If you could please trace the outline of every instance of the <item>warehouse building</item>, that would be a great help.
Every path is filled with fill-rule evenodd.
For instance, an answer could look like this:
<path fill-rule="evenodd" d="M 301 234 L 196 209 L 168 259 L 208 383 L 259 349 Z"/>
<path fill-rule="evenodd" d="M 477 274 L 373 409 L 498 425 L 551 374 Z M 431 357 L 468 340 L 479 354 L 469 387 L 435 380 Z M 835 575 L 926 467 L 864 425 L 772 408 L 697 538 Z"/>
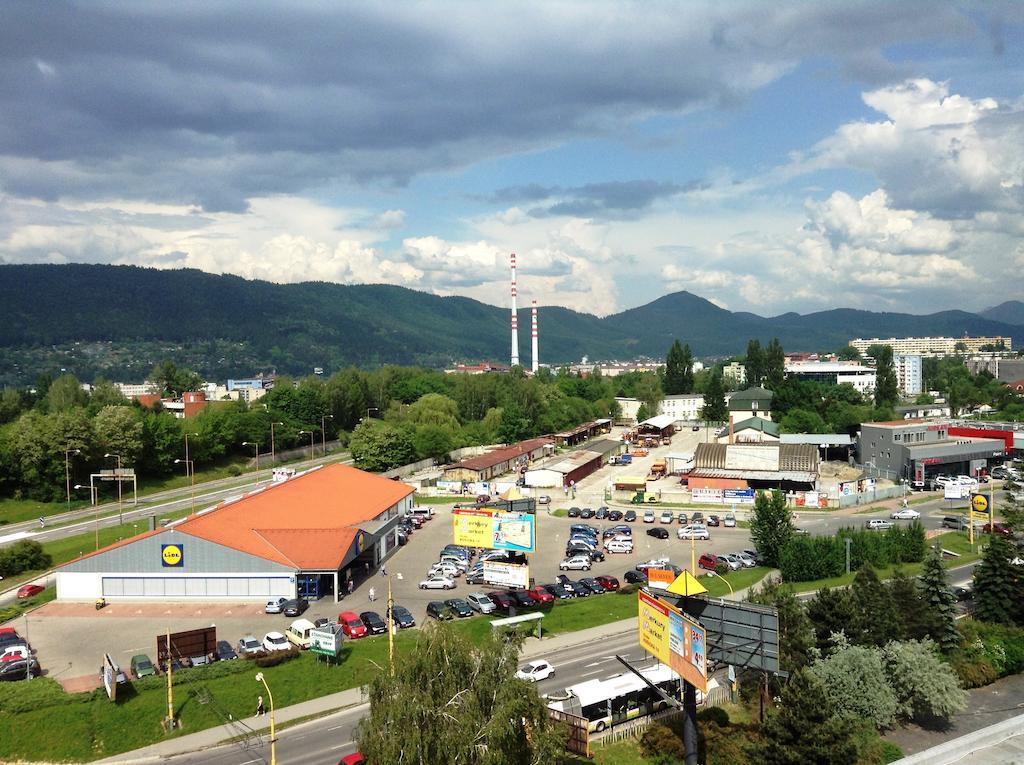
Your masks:
<path fill-rule="evenodd" d="M 547 463 L 526 471 L 524 478 L 526 486 L 537 488 L 568 487 L 574 486 L 581 480 L 597 471 L 605 463 L 605 458 L 601 452 L 585 450 L 580 450 L 553 459 Z"/>
<path fill-rule="evenodd" d="M 958 426 L 954 423 L 919 420 L 897 420 L 863 424 L 858 444 L 858 455 L 860 463 L 873 469 L 879 475 L 896 480 L 926 481 L 941 474 L 976 476 L 988 471 L 993 465 L 1000 464 L 1014 452 L 1013 431 Z"/>
<path fill-rule="evenodd" d="M 706 443 L 698 444 L 694 457 L 694 467 L 687 478 L 694 500 L 705 501 L 719 497 L 730 498 L 729 492 L 743 491 L 751 503 L 756 489 L 776 489 L 791 491 L 805 491 L 814 489 L 818 478 L 819 464 L 817 447 L 810 444 L 786 444 L 762 442 L 758 443 L 730 444 Z"/>
<path fill-rule="evenodd" d="M 397 523 L 413 507 L 413 487 L 338 463 L 319 467 L 160 528 L 156 528 L 81 557 L 56 570 L 57 599 L 64 600 L 124 599 L 147 600 L 263 601 L 273 597 L 304 597 L 312 599 L 339 594 L 346 580 L 360 578 L 383 562 L 398 546 Z"/>
<path fill-rule="evenodd" d="M 519 472 L 534 461 L 554 452 L 553 439 L 545 437 L 527 440 L 505 447 L 495 449 L 484 454 L 468 458 L 444 468 L 443 475 L 444 481 L 460 481 L 467 484 L 487 481 L 510 472 Z"/>

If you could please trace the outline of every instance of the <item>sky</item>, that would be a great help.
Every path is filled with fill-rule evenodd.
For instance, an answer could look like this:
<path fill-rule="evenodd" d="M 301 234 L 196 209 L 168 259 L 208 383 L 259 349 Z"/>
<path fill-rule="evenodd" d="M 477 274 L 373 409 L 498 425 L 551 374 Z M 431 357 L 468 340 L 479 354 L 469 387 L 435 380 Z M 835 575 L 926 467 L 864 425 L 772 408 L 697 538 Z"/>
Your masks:
<path fill-rule="evenodd" d="M 507 306 L 510 252 L 517 253 L 520 298 L 605 316 L 684 289 L 727 309 L 769 315 L 844 307 L 923 313 L 952 308 L 976 311 L 1024 295 L 1024 2 L 882 2 L 460 2 L 91 2 L 7 3 L 0 17 L 0 263 L 104 263 L 195 269 L 279 282 L 388 283 Z"/>

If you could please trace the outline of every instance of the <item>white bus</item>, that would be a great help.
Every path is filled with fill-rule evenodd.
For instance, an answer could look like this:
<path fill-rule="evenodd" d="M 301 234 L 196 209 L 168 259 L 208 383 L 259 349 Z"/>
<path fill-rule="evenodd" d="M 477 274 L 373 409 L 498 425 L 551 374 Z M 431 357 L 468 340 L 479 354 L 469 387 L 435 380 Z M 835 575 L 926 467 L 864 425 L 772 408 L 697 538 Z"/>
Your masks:
<path fill-rule="evenodd" d="M 609 678 L 589 680 L 567 688 L 562 696 L 548 696 L 549 708 L 587 718 L 590 732 L 599 732 L 614 725 L 659 711 L 667 707 L 668 703 L 634 673 L 627 671 Z M 665 665 L 658 664 L 639 670 L 642 675 L 673 698 L 681 699 L 681 677 Z"/>

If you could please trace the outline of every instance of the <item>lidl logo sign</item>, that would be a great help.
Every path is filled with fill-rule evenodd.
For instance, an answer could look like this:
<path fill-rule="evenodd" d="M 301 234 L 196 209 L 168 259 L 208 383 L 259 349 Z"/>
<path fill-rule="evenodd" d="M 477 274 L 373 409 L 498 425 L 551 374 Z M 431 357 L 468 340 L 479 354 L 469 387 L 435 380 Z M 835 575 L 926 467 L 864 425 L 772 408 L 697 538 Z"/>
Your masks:
<path fill-rule="evenodd" d="M 972 509 L 975 513 L 986 514 L 989 512 L 989 499 L 987 495 L 983 494 L 973 494 L 971 498 Z"/>
<path fill-rule="evenodd" d="M 183 567 L 183 544 L 163 544 L 161 548 L 162 565 L 165 567 Z"/>

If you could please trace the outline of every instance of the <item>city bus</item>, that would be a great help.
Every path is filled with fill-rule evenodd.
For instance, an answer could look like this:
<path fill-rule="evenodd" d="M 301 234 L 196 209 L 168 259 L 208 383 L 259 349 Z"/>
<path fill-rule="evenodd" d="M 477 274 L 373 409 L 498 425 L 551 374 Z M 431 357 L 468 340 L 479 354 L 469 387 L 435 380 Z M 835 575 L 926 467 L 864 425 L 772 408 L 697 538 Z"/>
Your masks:
<path fill-rule="evenodd" d="M 627 671 L 609 678 L 589 680 L 566 688 L 563 694 L 548 696 L 549 708 L 586 718 L 590 732 L 600 732 L 617 724 L 651 714 L 666 708 L 669 704 L 634 673 Z M 664 692 L 675 699 L 681 699 L 682 686 L 680 676 L 665 665 L 658 664 L 638 670 L 642 675 Z"/>

